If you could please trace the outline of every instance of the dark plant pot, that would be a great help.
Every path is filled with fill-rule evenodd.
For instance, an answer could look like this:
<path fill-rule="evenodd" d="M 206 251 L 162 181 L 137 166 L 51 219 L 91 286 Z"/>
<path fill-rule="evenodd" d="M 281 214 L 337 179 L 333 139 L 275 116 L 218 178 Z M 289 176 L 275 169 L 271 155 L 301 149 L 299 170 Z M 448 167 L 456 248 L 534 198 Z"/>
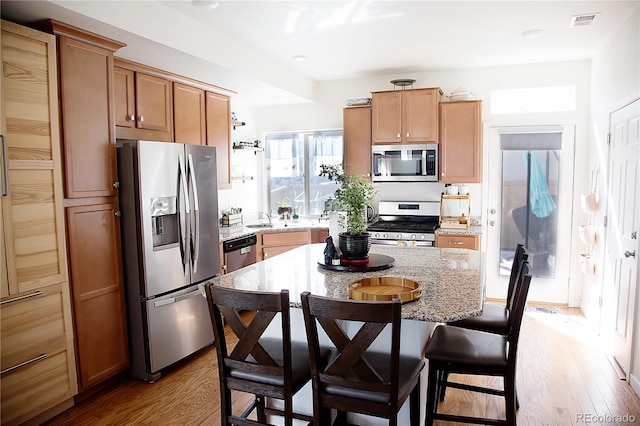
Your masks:
<path fill-rule="evenodd" d="M 355 260 L 356 259 L 364 259 L 368 257 L 368 253 L 371 246 L 371 241 L 368 233 L 364 233 L 356 235 L 352 235 L 347 233 L 339 233 L 339 246 L 342 254 L 342 258 Z"/>
<path fill-rule="evenodd" d="M 292 212 L 292 207 L 288 206 L 290 207 L 278 207 L 278 214 L 279 214 L 281 219 L 285 219 L 285 214 L 287 217 L 287 218 L 291 216 Z"/>

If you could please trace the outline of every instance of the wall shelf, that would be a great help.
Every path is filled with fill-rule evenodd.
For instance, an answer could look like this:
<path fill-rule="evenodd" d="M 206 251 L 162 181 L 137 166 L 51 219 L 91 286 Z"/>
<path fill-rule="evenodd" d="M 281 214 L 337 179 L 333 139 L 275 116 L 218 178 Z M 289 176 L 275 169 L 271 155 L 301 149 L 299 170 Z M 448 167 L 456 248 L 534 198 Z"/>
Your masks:
<path fill-rule="evenodd" d="M 256 154 L 259 152 L 263 152 L 265 150 L 261 147 L 256 147 L 240 145 L 233 145 L 233 150 L 240 150 L 253 151 L 255 155 Z"/>
<path fill-rule="evenodd" d="M 246 123 L 242 121 L 232 120 L 231 119 L 230 123 L 233 127 L 234 129 L 239 126 L 245 126 L 246 124 Z"/>
<path fill-rule="evenodd" d="M 252 176 L 235 176 L 231 178 L 233 179 L 231 180 L 242 180 L 242 181 L 244 184 L 246 180 L 253 180 L 256 178 Z"/>

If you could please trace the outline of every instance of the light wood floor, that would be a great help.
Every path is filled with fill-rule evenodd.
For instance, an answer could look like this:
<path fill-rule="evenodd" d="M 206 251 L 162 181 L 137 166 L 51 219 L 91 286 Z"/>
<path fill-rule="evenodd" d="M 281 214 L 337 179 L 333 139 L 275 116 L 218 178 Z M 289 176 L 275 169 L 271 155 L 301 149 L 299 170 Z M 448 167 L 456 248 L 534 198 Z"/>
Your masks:
<path fill-rule="evenodd" d="M 604 354 L 598 341 L 584 325 L 584 320 L 578 309 L 568 309 L 565 315 L 528 312 L 523 322 L 518 362 L 518 389 L 520 401 L 517 424 L 536 426 L 546 425 L 599 424 L 614 424 L 605 416 L 628 415 L 635 416 L 635 424 L 640 424 L 640 399 L 626 382 L 619 379 Z M 47 424 L 56 425 L 220 425 L 216 355 L 214 348 L 207 348 L 188 361 L 164 373 L 160 380 L 153 384 L 127 378 L 95 395 L 84 399 L 73 408 L 63 413 Z M 440 411 L 464 414 L 504 416 L 504 408 L 501 398 L 448 389 L 445 401 L 440 406 Z M 496 383 L 494 378 L 481 378 L 468 381 L 476 383 Z M 239 413 L 249 401 L 245 396 L 237 406 Z"/>

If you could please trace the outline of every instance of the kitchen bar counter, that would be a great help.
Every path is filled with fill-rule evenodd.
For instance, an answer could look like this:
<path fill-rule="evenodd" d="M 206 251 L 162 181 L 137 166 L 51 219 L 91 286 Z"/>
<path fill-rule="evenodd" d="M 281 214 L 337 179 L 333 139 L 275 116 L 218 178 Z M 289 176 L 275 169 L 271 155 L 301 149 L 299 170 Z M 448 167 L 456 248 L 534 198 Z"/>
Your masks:
<path fill-rule="evenodd" d="M 225 227 L 220 226 L 219 230 L 220 242 L 240 237 L 258 233 L 266 233 L 289 232 L 314 229 L 328 229 L 329 227 L 327 221 L 317 222 L 319 221 L 309 221 L 305 220 L 298 223 L 288 222 L 287 223 L 275 221 L 273 227 L 263 227 L 253 228 L 241 225 Z"/>
<path fill-rule="evenodd" d="M 211 280 L 214 285 L 257 291 L 278 291 L 288 288 L 292 306 L 300 308 L 300 294 L 307 290 L 314 294 L 339 298 L 348 298 L 347 285 L 353 280 L 376 276 L 398 276 L 411 279 L 421 284 L 423 288 L 421 297 L 416 301 L 403 304 L 402 318 L 422 321 L 437 322 L 446 322 L 479 315 L 482 309 L 484 292 L 484 256 L 481 252 L 463 249 L 442 249 L 427 247 L 418 247 L 408 248 L 380 245 L 372 245 L 370 252 L 390 256 L 395 259 L 395 265 L 389 269 L 373 272 L 348 272 L 325 270 L 318 267 L 318 262 L 323 260 L 324 243 L 306 245 Z"/>

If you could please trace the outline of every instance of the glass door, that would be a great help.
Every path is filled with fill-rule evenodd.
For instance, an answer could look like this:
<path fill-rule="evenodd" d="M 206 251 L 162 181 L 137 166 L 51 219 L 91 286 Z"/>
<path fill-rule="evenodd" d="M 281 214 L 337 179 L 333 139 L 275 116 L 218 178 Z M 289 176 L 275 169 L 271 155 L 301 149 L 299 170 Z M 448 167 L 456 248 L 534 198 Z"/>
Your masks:
<path fill-rule="evenodd" d="M 572 201 L 574 126 L 533 126 L 528 128 L 516 127 L 490 128 L 490 153 L 487 242 L 487 297 L 504 299 L 516 245 L 523 242 L 529 252 L 529 261 L 535 283 L 531 290 L 531 300 L 541 300 L 566 304 L 568 296 L 568 277 L 570 260 L 571 212 Z"/>

